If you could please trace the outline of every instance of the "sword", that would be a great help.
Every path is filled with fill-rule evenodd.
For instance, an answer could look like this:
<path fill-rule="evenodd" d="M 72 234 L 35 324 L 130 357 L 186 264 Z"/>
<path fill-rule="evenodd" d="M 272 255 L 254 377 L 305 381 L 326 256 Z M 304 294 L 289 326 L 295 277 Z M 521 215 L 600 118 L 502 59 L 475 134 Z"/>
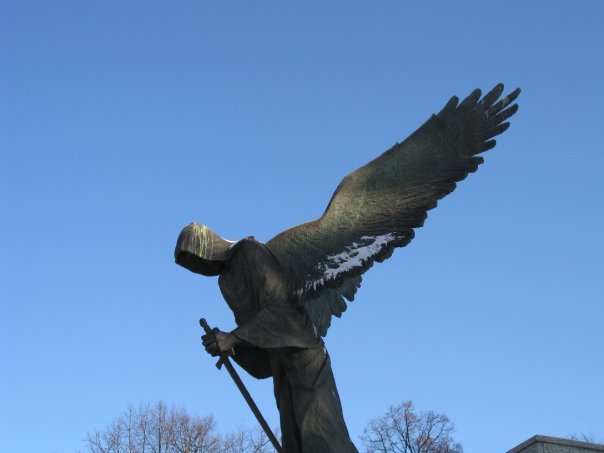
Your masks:
<path fill-rule="evenodd" d="M 229 359 L 228 354 L 221 354 L 220 359 L 216 362 L 216 367 L 220 370 L 223 365 L 227 370 L 259 423 L 271 442 L 273 446 L 278 453 L 282 453 L 282 448 L 268 424 L 261 413 Z M 204 317 L 198 321 L 206 334 L 214 336 L 214 330 L 210 328 Z"/>

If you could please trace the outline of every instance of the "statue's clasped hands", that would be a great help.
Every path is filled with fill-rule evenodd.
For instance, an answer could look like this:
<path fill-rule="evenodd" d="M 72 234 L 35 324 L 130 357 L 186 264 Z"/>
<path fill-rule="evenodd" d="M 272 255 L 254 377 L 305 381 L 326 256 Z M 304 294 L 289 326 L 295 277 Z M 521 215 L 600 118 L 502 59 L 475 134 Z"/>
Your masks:
<path fill-rule="evenodd" d="M 237 337 L 231 333 L 223 332 L 215 328 L 211 334 L 206 334 L 202 336 L 202 343 L 206 351 L 212 356 L 227 355 L 234 355 L 234 348 L 237 343 Z"/>

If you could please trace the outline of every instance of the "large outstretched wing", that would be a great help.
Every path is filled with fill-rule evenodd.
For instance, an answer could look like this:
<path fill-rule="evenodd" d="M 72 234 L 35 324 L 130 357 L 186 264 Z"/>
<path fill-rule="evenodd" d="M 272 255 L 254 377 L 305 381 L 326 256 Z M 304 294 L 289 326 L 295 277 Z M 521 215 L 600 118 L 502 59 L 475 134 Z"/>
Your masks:
<path fill-rule="evenodd" d="M 422 226 L 428 211 L 437 206 L 437 201 L 453 191 L 457 182 L 465 178 L 469 172 L 474 172 L 484 159 L 476 155 L 495 147 L 495 136 L 505 131 L 509 126 L 507 119 L 517 111 L 517 104 L 512 104 L 520 92 L 519 88 L 502 99 L 503 85 L 499 84 L 481 99 L 481 90 L 475 89 L 461 104 L 455 96 L 443 108 L 403 142 L 395 145 L 379 157 L 345 177 L 338 186 L 322 217 L 286 230 L 269 241 L 267 245 L 292 278 L 299 301 L 305 305 L 319 333 L 325 337 L 333 315 L 339 317 L 346 308 L 345 298 L 352 301 L 361 281 L 361 275 L 375 263 L 390 257 L 395 247 L 406 246 L 414 236 L 414 229 Z"/>

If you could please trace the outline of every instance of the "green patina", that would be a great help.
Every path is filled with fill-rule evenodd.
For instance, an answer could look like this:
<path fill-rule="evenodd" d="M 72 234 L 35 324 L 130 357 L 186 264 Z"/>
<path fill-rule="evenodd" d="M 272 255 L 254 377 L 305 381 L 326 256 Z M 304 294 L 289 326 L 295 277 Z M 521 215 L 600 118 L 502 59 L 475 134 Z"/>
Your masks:
<path fill-rule="evenodd" d="M 195 224 L 193 227 L 193 244 L 197 255 L 206 259 L 212 259 L 213 239 L 206 226 L 202 225 Z"/>

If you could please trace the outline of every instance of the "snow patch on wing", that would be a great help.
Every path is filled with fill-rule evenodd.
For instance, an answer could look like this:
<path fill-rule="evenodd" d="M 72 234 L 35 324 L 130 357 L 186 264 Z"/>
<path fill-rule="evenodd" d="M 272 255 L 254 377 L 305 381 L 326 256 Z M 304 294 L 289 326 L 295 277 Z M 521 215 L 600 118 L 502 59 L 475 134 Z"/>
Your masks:
<path fill-rule="evenodd" d="M 317 265 L 317 269 L 322 272 L 322 278 L 306 283 L 306 290 L 315 290 L 324 285 L 326 281 L 337 279 L 339 275 L 346 273 L 356 268 L 361 268 L 369 260 L 380 252 L 387 244 L 396 239 L 397 236 L 393 233 L 376 236 L 365 236 L 361 237 L 360 243 L 354 242 L 350 245 L 345 247 L 343 252 L 333 255 L 327 256 L 323 262 Z"/>

